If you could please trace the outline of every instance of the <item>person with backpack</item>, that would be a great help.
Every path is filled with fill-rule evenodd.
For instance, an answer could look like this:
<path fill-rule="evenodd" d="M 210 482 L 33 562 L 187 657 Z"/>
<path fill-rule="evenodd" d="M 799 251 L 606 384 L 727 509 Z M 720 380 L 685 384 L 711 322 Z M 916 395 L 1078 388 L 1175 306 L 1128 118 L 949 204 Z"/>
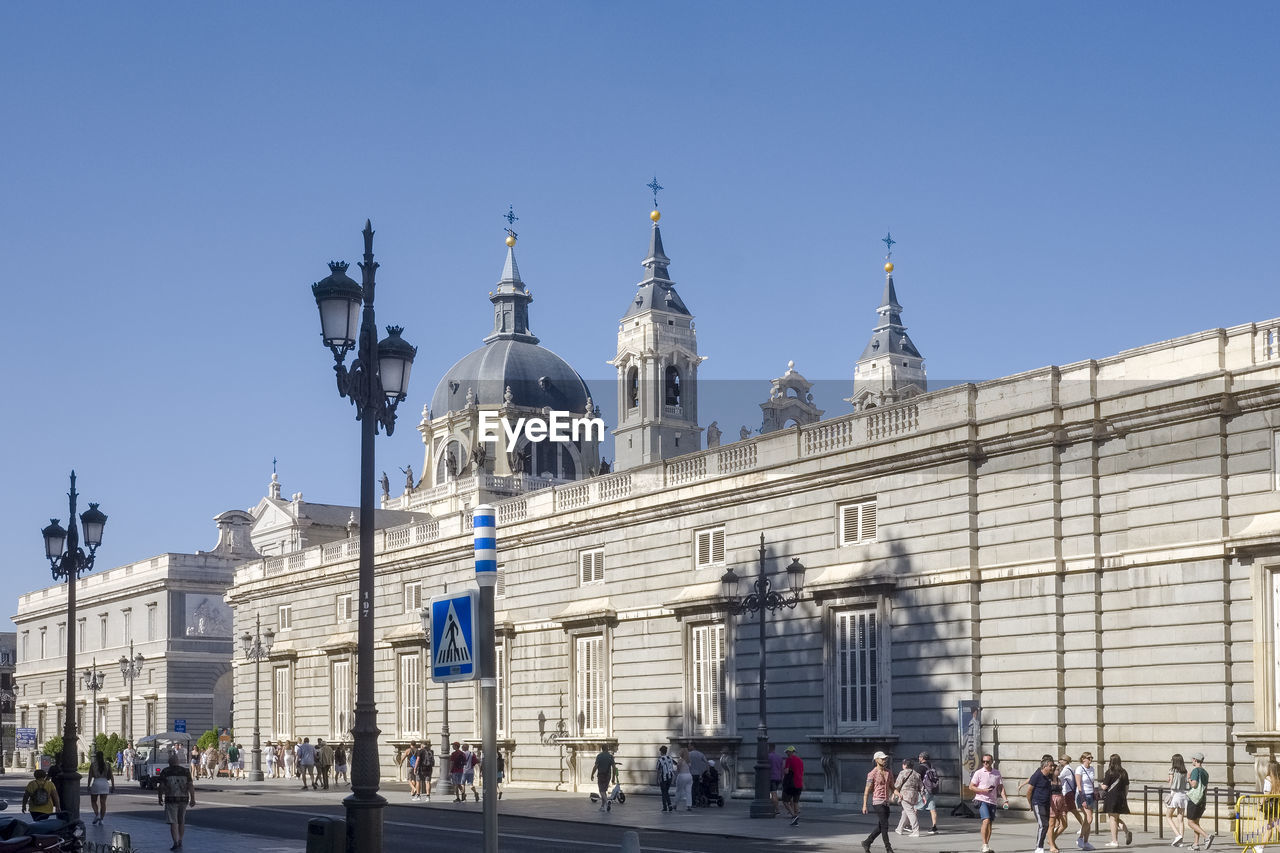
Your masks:
<path fill-rule="evenodd" d="M 425 742 L 416 750 L 416 759 L 413 770 L 413 774 L 416 778 L 417 788 L 417 794 L 414 799 L 430 802 L 431 787 L 435 766 L 435 756 L 429 742 Z"/>
<path fill-rule="evenodd" d="M 924 751 L 920 751 L 916 771 L 921 776 L 921 798 L 917 806 L 917 812 L 929 811 L 933 825 L 928 833 L 937 835 L 938 831 L 937 805 L 936 800 L 940 787 L 940 777 L 937 771 L 931 764 L 929 754 Z"/>
<path fill-rule="evenodd" d="M 180 758 L 176 752 L 170 752 L 168 759 L 168 766 L 159 774 L 157 788 L 159 802 L 164 806 L 166 819 L 169 824 L 173 844 L 169 850 L 181 850 L 185 830 L 185 818 L 186 810 L 195 805 L 195 785 L 188 768 L 182 765 Z"/>
<path fill-rule="evenodd" d="M 676 767 L 675 762 L 668 753 L 668 747 L 664 745 L 659 747 L 656 769 L 662 800 L 662 812 L 672 812 L 676 810 L 672 802 L 670 794 L 670 788 L 676 777 Z"/>
<path fill-rule="evenodd" d="M 49 818 L 60 806 L 59 797 L 56 787 L 48 778 L 47 773 L 44 769 L 36 768 L 33 773 L 34 779 L 26 785 L 21 806 L 21 812 L 30 812 L 32 820 L 39 821 Z"/>

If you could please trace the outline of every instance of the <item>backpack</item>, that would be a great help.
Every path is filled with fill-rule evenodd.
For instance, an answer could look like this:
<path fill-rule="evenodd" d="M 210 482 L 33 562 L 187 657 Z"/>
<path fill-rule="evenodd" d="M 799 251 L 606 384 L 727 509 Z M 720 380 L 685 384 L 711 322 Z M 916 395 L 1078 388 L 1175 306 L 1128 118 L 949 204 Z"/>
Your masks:
<path fill-rule="evenodd" d="M 173 768 L 166 768 L 161 775 L 161 780 L 164 787 L 164 794 L 166 799 L 179 800 L 186 798 L 189 793 L 189 784 L 190 776 L 182 772 L 171 772 Z"/>
<path fill-rule="evenodd" d="M 939 789 L 940 779 L 939 775 L 933 767 L 929 766 L 922 778 L 922 789 L 927 793 L 931 793 Z"/>
<path fill-rule="evenodd" d="M 50 797 L 47 787 L 48 782 L 42 782 L 39 787 L 33 791 L 30 801 L 32 805 L 41 806 L 47 805 L 50 801 Z"/>

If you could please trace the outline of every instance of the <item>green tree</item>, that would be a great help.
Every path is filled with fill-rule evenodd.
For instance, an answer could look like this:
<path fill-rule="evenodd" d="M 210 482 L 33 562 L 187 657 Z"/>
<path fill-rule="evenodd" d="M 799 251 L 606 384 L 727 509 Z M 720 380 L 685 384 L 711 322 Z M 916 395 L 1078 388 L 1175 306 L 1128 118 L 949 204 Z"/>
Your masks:
<path fill-rule="evenodd" d="M 124 738 L 116 733 L 107 734 L 99 733 L 96 737 L 94 743 L 94 751 L 101 750 L 106 761 L 114 766 L 116 755 L 125 748 L 126 742 Z"/>
<path fill-rule="evenodd" d="M 46 740 L 41 750 L 42 754 L 48 756 L 56 758 L 60 756 L 63 746 L 63 740 L 60 735 L 56 735 Z"/>
<path fill-rule="evenodd" d="M 216 729 L 209 729 L 202 734 L 197 741 L 197 749 L 204 750 L 219 743 L 219 736 Z"/>

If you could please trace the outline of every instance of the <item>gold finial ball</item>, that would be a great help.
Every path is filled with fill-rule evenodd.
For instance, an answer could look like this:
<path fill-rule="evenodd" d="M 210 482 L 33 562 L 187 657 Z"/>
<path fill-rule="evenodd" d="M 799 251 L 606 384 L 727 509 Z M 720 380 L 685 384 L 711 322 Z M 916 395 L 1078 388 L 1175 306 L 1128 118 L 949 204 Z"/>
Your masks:
<path fill-rule="evenodd" d="M 508 247 L 514 247 L 516 244 L 516 239 L 514 236 L 508 235 L 505 241 Z"/>
<path fill-rule="evenodd" d="M 894 269 L 894 264 L 891 262 L 886 262 L 884 266 L 885 273 L 892 273 Z"/>
<path fill-rule="evenodd" d="M 656 223 L 660 220 L 661 216 L 660 211 L 655 208 L 649 215 L 651 220 Z"/>

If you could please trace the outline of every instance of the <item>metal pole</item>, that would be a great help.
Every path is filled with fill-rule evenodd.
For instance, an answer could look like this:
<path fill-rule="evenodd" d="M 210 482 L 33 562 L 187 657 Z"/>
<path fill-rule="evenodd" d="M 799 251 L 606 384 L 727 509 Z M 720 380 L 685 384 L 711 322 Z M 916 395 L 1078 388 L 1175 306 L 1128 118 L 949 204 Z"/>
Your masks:
<path fill-rule="evenodd" d="M 264 780 L 261 761 L 260 724 L 260 709 L 261 705 L 260 696 L 260 663 L 262 655 L 258 653 L 262 650 L 258 646 L 254 646 L 255 680 L 254 727 L 251 767 L 249 780 L 259 782 Z M 259 612 L 256 616 L 254 642 L 260 646 L 261 642 L 261 617 Z"/>
<path fill-rule="evenodd" d="M 442 796 L 453 792 L 453 788 L 449 765 L 449 756 L 451 752 L 450 730 L 448 719 L 448 709 L 449 703 L 448 692 L 449 684 L 445 682 L 441 684 L 443 693 L 442 732 L 442 746 L 439 755 L 439 763 L 441 770 L 440 792 Z"/>
<path fill-rule="evenodd" d="M 78 530 L 77 526 L 75 476 L 74 470 L 70 477 L 69 506 L 70 512 L 64 556 L 67 566 L 68 615 L 67 634 L 66 707 L 61 758 L 61 773 L 59 781 L 59 799 L 62 810 L 68 812 L 70 820 L 78 821 L 80 813 L 80 784 L 81 776 L 78 771 L 76 726 L 74 716 L 76 693 L 76 588 L 80 567 Z"/>
<path fill-rule="evenodd" d="M 132 727 L 134 715 L 134 684 L 137 674 L 134 670 L 135 663 L 134 652 L 134 643 L 130 639 L 128 682 L 129 680 L 129 714 L 127 726 L 127 741 L 131 745 L 133 740 L 132 733 Z"/>
<path fill-rule="evenodd" d="M 766 617 L 769 583 L 766 574 L 764 537 L 762 533 L 759 554 L 759 577 L 755 585 L 759 603 L 759 719 L 757 730 L 754 797 L 750 810 L 750 818 L 774 817 L 773 805 L 769 797 L 769 787 L 770 765 L 768 755 L 766 664 Z"/>
<path fill-rule="evenodd" d="M 93 657 L 87 685 L 91 691 L 92 702 L 91 715 L 91 731 L 92 735 L 90 753 L 96 746 L 96 714 L 97 706 L 96 695 L 99 689 L 97 678 L 96 663 L 96 657 Z M 90 758 L 92 761 L 92 754 Z"/>
<path fill-rule="evenodd" d="M 364 231 L 365 245 L 364 260 L 361 264 L 364 303 L 358 355 L 364 371 L 365 390 L 352 396 L 360 410 L 361 437 L 360 502 L 359 610 L 357 648 L 357 698 L 354 717 L 351 778 L 352 793 L 343 800 L 347 817 L 347 850 L 351 853 L 380 853 L 383 848 L 383 810 L 387 801 L 378 794 L 380 770 L 377 746 L 379 733 L 374 690 L 374 493 L 375 463 L 374 440 L 379 414 L 377 395 L 381 389 L 377 382 L 377 346 L 374 307 L 375 263 L 372 248 L 373 231 L 368 221 Z"/>
<path fill-rule="evenodd" d="M 481 694 L 483 800 L 483 823 L 484 853 L 498 853 L 497 796 L 497 688 L 495 634 L 496 550 L 496 523 L 494 507 L 481 504 L 473 513 L 477 582 L 480 590 L 479 623 L 475 636 L 475 644 L 479 652 Z"/>

